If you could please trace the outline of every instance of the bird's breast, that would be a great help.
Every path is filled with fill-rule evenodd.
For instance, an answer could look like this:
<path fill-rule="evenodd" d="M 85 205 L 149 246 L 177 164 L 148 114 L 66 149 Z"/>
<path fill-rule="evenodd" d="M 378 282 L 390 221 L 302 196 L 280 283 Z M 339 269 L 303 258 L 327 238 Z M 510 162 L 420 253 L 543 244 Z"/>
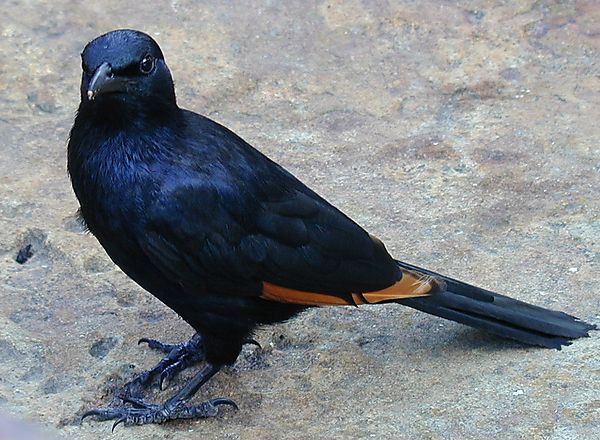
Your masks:
<path fill-rule="evenodd" d="M 70 171 L 73 187 L 80 204 L 82 216 L 92 233 L 98 237 L 109 234 L 117 237 L 129 235 L 142 226 L 143 218 L 144 204 L 151 200 L 154 186 L 148 172 L 148 165 L 132 155 L 127 153 L 122 145 L 117 145 L 113 142 L 95 150 L 78 163 L 70 167 Z"/>

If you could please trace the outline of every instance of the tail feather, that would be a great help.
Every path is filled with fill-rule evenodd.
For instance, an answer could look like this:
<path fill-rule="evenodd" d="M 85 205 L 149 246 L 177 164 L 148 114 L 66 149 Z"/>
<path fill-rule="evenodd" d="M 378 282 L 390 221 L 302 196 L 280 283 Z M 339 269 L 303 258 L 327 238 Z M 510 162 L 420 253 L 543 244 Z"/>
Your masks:
<path fill-rule="evenodd" d="M 570 345 L 573 339 L 589 336 L 589 332 L 597 327 L 565 313 L 536 306 L 479 288 L 448 277 L 398 261 L 400 267 L 434 277 L 443 281 L 446 285 L 446 291 L 429 296 L 401 299 L 396 302 L 424 312 L 448 319 L 528 344 L 559 349 L 564 345 Z"/>

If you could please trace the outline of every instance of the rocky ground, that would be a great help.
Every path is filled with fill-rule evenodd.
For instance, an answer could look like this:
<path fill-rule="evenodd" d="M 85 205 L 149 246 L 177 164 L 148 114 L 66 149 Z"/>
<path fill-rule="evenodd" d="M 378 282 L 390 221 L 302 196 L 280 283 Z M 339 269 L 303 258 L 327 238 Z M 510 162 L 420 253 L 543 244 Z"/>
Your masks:
<path fill-rule="evenodd" d="M 132 27 L 151 33 L 162 46 L 176 82 L 179 104 L 217 119 L 282 164 L 381 239 L 396 257 L 544 306 L 560 309 L 599 324 L 600 186 L 600 3 L 592 1 L 455 2 L 437 1 L 199 1 L 93 2 L 10 0 L 0 4 L 0 184 L 0 413 L 0 420 L 31 420 L 59 438 L 170 439 L 222 438 L 239 439 L 373 438 L 378 439 L 594 439 L 600 428 L 600 341 L 598 333 L 559 352 L 525 347 L 401 307 L 314 310 L 291 322 L 264 329 L 256 335 L 263 348 L 248 347 L 234 367 L 218 375 L 196 398 L 227 396 L 238 402 L 240 411 L 225 409 L 214 419 L 110 430 L 110 424 L 78 419 L 85 410 L 109 401 L 113 389 L 157 360 L 159 355 L 135 344 L 142 335 L 178 342 L 192 335 L 187 325 L 116 269 L 92 236 L 83 234 L 73 215 L 78 207 L 65 170 L 65 146 L 78 102 L 81 48 L 92 38 L 113 28 Z M 184 376 L 154 398 L 163 399 L 183 383 Z"/>

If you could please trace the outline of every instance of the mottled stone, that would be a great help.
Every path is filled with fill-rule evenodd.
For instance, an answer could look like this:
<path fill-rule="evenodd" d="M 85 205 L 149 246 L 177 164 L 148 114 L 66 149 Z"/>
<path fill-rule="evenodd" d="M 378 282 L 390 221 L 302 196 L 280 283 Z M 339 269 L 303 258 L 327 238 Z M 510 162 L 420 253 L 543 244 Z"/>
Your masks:
<path fill-rule="evenodd" d="M 0 149 L 0 256 L 0 411 L 21 419 L 33 420 L 64 438 L 96 439 L 110 436 L 110 424 L 78 420 L 84 410 L 110 401 L 112 390 L 158 360 L 158 354 L 135 344 L 142 335 L 178 343 L 193 333 L 183 321 L 114 268 L 97 243 L 76 221 L 77 204 L 65 170 L 65 146 L 79 98 L 80 50 L 89 39 L 116 27 L 134 27 L 152 34 L 162 46 L 176 82 L 179 104 L 222 122 L 289 169 L 381 239 L 396 257 L 538 304 L 560 309 L 599 324 L 598 287 L 600 195 L 600 81 L 598 76 L 600 6 L 597 1 L 449 2 L 434 1 L 318 0 L 212 2 L 194 0 L 130 2 L 103 0 L 92 2 L 14 0 L 0 4 Z M 291 322 L 263 329 L 255 336 L 264 348 L 246 347 L 237 365 L 217 375 L 195 400 L 226 396 L 238 402 L 240 411 L 225 409 L 216 419 L 119 429 L 110 438 L 161 439 L 231 438 L 236 439 L 358 438 L 397 439 L 595 439 L 600 425 L 600 374 L 598 333 L 558 352 L 525 347 L 400 307 L 314 310 Z M 166 399 L 194 372 L 185 373 L 151 398 Z M 14 260 L 29 245 L 32 255 L 21 264 Z"/>

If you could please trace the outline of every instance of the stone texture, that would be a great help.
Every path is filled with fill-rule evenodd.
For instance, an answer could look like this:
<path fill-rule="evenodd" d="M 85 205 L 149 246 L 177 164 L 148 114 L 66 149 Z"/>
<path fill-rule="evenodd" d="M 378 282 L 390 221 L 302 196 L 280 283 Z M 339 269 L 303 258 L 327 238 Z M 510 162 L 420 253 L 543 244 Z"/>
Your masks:
<path fill-rule="evenodd" d="M 110 423 L 78 422 L 83 411 L 109 400 L 113 388 L 158 360 L 158 355 L 135 345 L 139 337 L 148 336 L 176 342 L 189 337 L 192 329 L 114 267 L 92 236 L 83 234 L 73 215 L 77 207 L 65 170 L 65 145 L 78 101 L 80 50 L 94 36 L 118 27 L 139 28 L 157 37 L 175 78 L 180 105 L 217 119 L 282 164 L 380 238 L 396 257 L 538 304 L 560 309 L 599 324 L 598 278 L 600 222 L 600 72 L 600 5 L 593 1 L 454 2 L 436 1 L 197 1 L 93 2 L 6 0 L 0 6 L 0 152 L 0 411 L 17 418 L 33 420 L 62 438 L 98 439 L 110 436 Z M 110 438 L 165 439 L 219 438 L 244 439 L 364 438 L 415 439 L 595 439 L 600 425 L 600 373 L 598 333 L 559 352 L 524 347 L 400 307 L 367 308 L 314 310 L 291 322 L 264 329 L 256 335 L 264 350 L 247 347 L 236 366 L 217 376 L 197 397 L 224 396 L 237 400 L 241 411 L 222 410 L 222 416 L 209 420 L 119 429 Z M 155 398 L 163 399 L 185 380 L 185 376 Z"/>

